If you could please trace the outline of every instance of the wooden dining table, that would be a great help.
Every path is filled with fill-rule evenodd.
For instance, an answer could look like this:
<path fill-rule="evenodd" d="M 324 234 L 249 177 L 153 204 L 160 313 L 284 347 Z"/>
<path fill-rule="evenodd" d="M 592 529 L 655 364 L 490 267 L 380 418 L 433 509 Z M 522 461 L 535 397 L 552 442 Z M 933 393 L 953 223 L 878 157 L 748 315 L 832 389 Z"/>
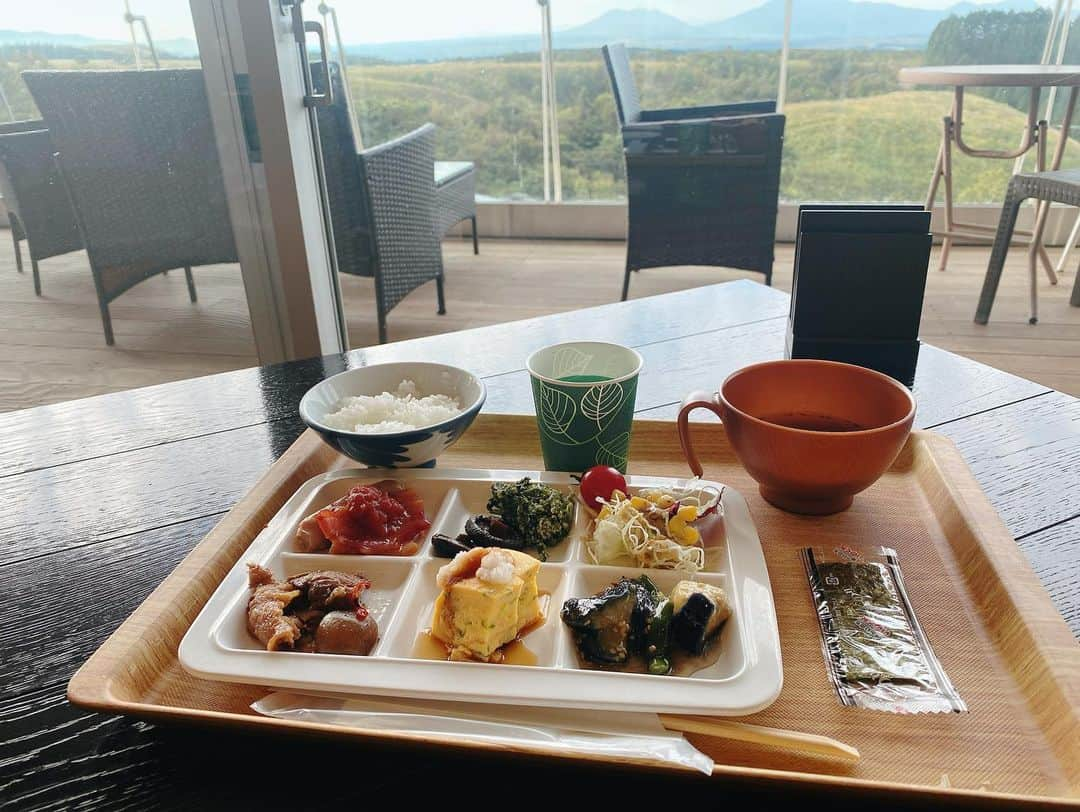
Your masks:
<path fill-rule="evenodd" d="M 67 703 L 64 690 L 71 675 L 207 533 L 305 429 L 296 412 L 299 399 L 315 382 L 347 368 L 394 360 L 431 360 L 467 367 L 484 378 L 489 391 L 485 412 L 530 413 L 534 407 L 524 360 L 536 347 L 571 339 L 609 340 L 634 346 L 644 357 L 636 408 L 639 417 L 673 419 L 685 392 L 716 387 L 729 372 L 753 362 L 782 357 L 789 298 L 780 291 L 745 280 L 626 302 L 358 350 L 341 355 L 259 367 L 0 415 L 0 692 L 0 808 L 328 809 L 336 802 L 390 806 L 425 797 L 517 804 L 533 795 L 561 806 L 593 798 L 613 802 L 657 792 L 678 807 L 695 798 L 718 806 L 752 793 L 755 801 L 792 801 L 789 795 L 695 776 L 639 772 L 399 746 L 350 744 L 306 737 L 256 735 L 219 728 L 162 725 L 86 712 Z M 1055 390 L 924 344 L 916 376 L 917 427 L 944 434 L 955 443 L 1074 632 L 1080 635 L 1080 401 Z M 910 808 L 911 799 L 878 796 L 831 798 L 831 807 L 878 805 Z M 817 789 L 799 792 L 799 804 L 815 802 Z"/>

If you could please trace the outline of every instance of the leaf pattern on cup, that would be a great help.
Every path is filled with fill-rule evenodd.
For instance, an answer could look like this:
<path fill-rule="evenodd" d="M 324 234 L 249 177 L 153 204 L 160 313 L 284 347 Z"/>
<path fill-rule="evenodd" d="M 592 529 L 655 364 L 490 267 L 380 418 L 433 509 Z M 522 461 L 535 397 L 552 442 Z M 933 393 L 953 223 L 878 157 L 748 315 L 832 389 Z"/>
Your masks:
<path fill-rule="evenodd" d="M 538 382 L 539 397 L 542 422 L 542 426 L 552 433 L 561 434 L 569 438 L 569 430 L 577 412 L 577 407 L 573 399 L 567 394 Z"/>
<path fill-rule="evenodd" d="M 606 440 L 600 441 L 595 464 L 611 466 L 624 471 L 627 462 L 631 432 L 624 432 Z"/>
<path fill-rule="evenodd" d="M 624 394 L 623 388 L 620 383 L 597 385 L 590 388 L 583 394 L 581 402 L 581 411 L 584 416 L 596 422 L 598 429 L 603 430 L 603 419 L 617 413 L 623 402 Z"/>
<path fill-rule="evenodd" d="M 574 347 L 563 347 L 555 352 L 552 363 L 553 377 L 560 379 L 576 375 L 582 375 L 586 373 L 590 363 L 593 359 L 593 355 L 585 353 Z"/>

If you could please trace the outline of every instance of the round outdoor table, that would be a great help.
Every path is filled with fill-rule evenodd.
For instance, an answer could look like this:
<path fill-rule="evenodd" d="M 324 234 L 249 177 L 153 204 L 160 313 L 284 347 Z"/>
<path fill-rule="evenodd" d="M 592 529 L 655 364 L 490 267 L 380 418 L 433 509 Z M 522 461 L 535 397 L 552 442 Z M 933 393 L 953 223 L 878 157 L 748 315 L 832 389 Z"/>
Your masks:
<path fill-rule="evenodd" d="M 954 88 L 954 101 L 950 114 L 944 117 L 942 138 L 926 201 L 926 209 L 932 211 L 940 182 L 944 180 L 944 229 L 936 232 L 943 238 L 939 269 L 945 269 L 953 239 L 957 237 L 975 237 L 990 240 L 997 226 L 957 222 L 953 210 L 952 169 L 952 149 L 954 144 L 962 153 L 975 157 L 1003 159 L 1015 159 L 1036 148 L 1037 171 L 1056 170 L 1060 167 L 1067 136 L 1059 140 L 1049 167 L 1046 154 L 1048 123 L 1037 115 L 1042 88 L 1068 87 L 1070 91 L 1061 128 L 1063 135 L 1068 133 L 1080 89 L 1080 65 L 953 65 L 906 68 L 899 70 L 899 82 L 905 86 L 950 86 Z M 1024 87 L 1029 89 L 1028 115 L 1022 142 L 1017 148 L 1000 150 L 971 148 L 962 138 L 964 87 Z M 1038 251 L 1050 281 L 1056 283 L 1056 275 L 1044 249 L 1040 244 Z M 1033 237 L 1033 232 L 1016 230 L 1013 235 Z M 1040 204 L 1039 215 L 1047 208 Z"/>

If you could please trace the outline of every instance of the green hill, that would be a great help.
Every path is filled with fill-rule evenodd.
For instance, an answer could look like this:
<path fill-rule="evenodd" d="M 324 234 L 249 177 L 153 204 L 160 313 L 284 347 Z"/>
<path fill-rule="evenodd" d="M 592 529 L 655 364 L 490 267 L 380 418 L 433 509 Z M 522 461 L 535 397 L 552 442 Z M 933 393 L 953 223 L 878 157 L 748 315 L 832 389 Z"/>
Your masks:
<path fill-rule="evenodd" d="M 794 200 L 832 199 L 837 200 L 922 201 L 926 195 L 941 136 L 943 116 L 951 109 L 951 92 L 906 91 L 839 101 L 811 101 L 789 105 L 782 175 L 782 196 Z M 1026 115 L 1005 104 L 972 94 L 965 98 L 965 141 L 978 148 L 1013 148 L 1018 144 L 1026 124 Z M 1014 162 L 1010 160 L 986 160 L 960 155 L 954 150 L 955 199 L 964 202 L 1001 202 Z M 1080 166 L 1080 145 L 1071 142 L 1066 150 L 1064 166 Z M 1048 160 L 1057 141 L 1055 134 L 1050 134 Z M 1025 164 L 1031 172 L 1034 168 L 1034 149 Z"/>
<path fill-rule="evenodd" d="M 944 117 L 953 98 L 948 91 L 899 91 L 896 78 L 898 69 L 921 62 L 922 54 L 911 51 L 807 50 L 793 50 L 781 195 L 788 200 L 848 200 L 923 201 L 936 157 Z M 534 55 L 410 64 L 350 64 L 349 75 L 358 107 L 365 145 L 377 145 L 431 120 L 438 125 L 438 156 L 476 161 L 480 194 L 506 198 L 539 198 L 542 192 L 539 62 Z M 556 55 L 564 198 L 608 200 L 625 197 L 624 170 L 611 90 L 598 52 L 560 51 Z M 777 61 L 775 53 L 727 51 L 686 53 L 652 51 L 635 53 L 634 68 L 646 107 L 665 107 L 765 98 L 776 93 Z M 30 68 L 76 69 L 119 67 L 121 55 L 91 54 L 79 61 L 50 49 L 0 48 L 0 80 L 16 117 L 31 117 L 37 112 L 18 72 Z M 1019 143 L 1026 116 L 1016 108 L 972 92 L 966 100 L 967 137 L 977 146 L 1003 148 Z M 991 202 L 1002 200 L 1012 163 L 955 156 L 957 201 Z M 1080 166 L 1080 144 L 1067 151 L 1066 166 Z M 169 60 L 168 66 L 197 63 Z"/>

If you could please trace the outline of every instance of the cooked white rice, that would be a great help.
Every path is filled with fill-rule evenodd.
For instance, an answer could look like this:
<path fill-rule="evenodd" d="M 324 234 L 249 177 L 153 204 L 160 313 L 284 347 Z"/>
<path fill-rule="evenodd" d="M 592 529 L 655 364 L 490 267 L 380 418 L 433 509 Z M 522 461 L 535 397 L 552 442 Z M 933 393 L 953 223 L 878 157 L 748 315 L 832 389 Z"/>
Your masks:
<path fill-rule="evenodd" d="M 337 410 L 327 415 L 323 421 L 328 427 L 360 433 L 395 433 L 432 425 L 454 417 L 462 411 L 459 400 L 443 394 L 421 396 L 414 382 L 407 379 L 401 382 L 395 392 L 384 392 L 378 395 L 349 397 L 339 402 Z"/>

